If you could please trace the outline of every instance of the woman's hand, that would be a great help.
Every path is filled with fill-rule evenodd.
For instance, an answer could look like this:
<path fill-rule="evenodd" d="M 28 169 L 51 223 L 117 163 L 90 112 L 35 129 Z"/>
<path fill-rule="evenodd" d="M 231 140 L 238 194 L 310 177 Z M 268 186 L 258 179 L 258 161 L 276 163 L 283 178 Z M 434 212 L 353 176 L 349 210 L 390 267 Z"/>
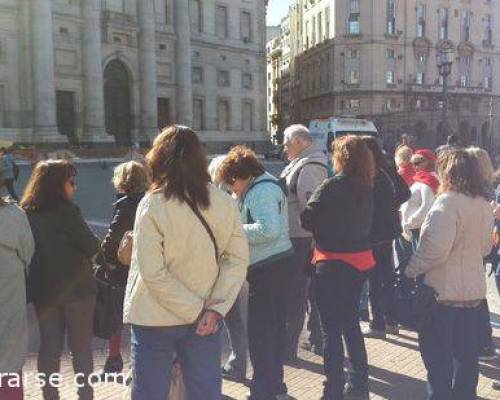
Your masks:
<path fill-rule="evenodd" d="M 217 312 L 209 310 L 205 310 L 202 314 L 199 320 L 197 325 L 196 334 L 200 336 L 208 336 L 217 333 L 219 329 L 219 323 L 222 317 Z"/>

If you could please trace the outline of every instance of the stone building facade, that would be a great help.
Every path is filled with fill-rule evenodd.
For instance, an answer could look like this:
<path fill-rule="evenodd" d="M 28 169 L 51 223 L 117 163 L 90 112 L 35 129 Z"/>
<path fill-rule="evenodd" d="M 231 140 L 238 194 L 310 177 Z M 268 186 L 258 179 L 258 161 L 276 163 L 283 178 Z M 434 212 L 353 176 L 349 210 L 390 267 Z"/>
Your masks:
<path fill-rule="evenodd" d="M 263 143 L 266 139 L 266 119 L 265 0 L 0 0 L 0 137 L 24 143 L 83 143 L 148 141 L 163 127 L 172 123 L 189 125 L 199 132 L 204 142 L 226 144 L 244 142 Z"/>
<path fill-rule="evenodd" d="M 496 152 L 500 149 L 500 79 L 500 27 L 498 21 L 500 2 L 496 0 L 381 0 L 376 2 L 359 0 L 296 0 L 296 3 L 306 3 L 305 7 L 299 7 L 303 19 L 306 14 L 316 14 L 315 33 L 308 32 L 290 40 L 299 44 L 294 55 L 294 85 L 292 107 L 288 112 L 298 121 L 306 123 L 311 119 L 337 115 L 356 115 L 373 119 L 390 146 L 402 132 L 415 135 L 422 146 L 433 147 L 442 142 L 446 133 L 458 133 L 464 144 L 475 143 Z M 452 72 L 448 79 L 448 95 L 443 97 L 443 81 L 438 72 L 436 54 L 442 49 L 454 49 Z M 322 19 L 320 32 L 317 18 Z M 329 26 L 329 36 L 325 32 L 325 26 Z M 330 15 L 326 17 L 325 9 L 329 9 Z"/>

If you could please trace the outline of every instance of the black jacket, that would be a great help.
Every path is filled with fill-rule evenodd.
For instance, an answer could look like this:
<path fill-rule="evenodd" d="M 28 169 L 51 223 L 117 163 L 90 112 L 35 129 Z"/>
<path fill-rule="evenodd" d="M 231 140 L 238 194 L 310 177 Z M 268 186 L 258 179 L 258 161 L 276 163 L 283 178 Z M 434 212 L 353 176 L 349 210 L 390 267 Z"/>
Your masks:
<path fill-rule="evenodd" d="M 387 169 L 379 169 L 376 176 L 373 190 L 374 210 L 372 230 L 370 235 L 372 244 L 375 245 L 391 241 L 398 237 L 402 232 L 399 210 L 402 204 L 409 200 L 411 196 L 411 192 L 403 178 L 399 175 L 395 169 L 391 168 Z"/>
<path fill-rule="evenodd" d="M 31 212 L 27 213 L 35 241 L 35 253 L 31 263 L 28 281 L 28 295 L 31 301 L 40 306 L 49 306 L 78 301 L 88 296 L 96 293 L 96 284 L 93 276 L 92 259 L 99 251 L 99 241 L 87 225 L 78 207 L 70 203 L 60 203 L 53 209 L 44 213 Z"/>
<path fill-rule="evenodd" d="M 343 175 L 338 175 L 327 180 L 317 188 L 311 197 L 306 208 L 301 215 L 301 222 L 304 229 L 312 232 L 318 249 L 331 252 L 358 252 L 371 249 L 369 237 L 372 225 L 373 203 L 373 193 L 371 188 L 363 185 L 354 179 Z"/>
<path fill-rule="evenodd" d="M 114 282 L 123 286 L 126 284 L 128 273 L 128 267 L 120 264 L 117 258 L 117 252 L 121 241 L 125 232 L 133 230 L 137 208 L 139 203 L 144 196 L 144 193 L 138 193 L 129 195 L 117 194 L 117 200 L 114 206 L 112 221 L 109 227 L 108 232 L 102 244 L 102 249 L 106 263 L 117 266 L 111 275 Z"/>

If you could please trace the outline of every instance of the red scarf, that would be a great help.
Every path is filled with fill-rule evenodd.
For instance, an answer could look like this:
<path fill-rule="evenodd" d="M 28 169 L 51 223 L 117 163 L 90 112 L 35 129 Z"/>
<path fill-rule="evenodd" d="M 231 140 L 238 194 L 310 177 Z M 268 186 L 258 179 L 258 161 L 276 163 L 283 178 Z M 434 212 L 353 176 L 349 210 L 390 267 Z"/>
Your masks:
<path fill-rule="evenodd" d="M 414 177 L 414 182 L 417 182 L 422 183 L 430 187 L 434 194 L 438 194 L 437 193 L 439 189 L 440 183 L 435 173 L 434 172 L 422 170 L 423 171 L 417 171 Z"/>
<path fill-rule="evenodd" d="M 398 173 L 404 180 L 407 184 L 409 186 L 411 186 L 414 182 L 415 172 L 416 174 L 414 167 L 409 163 L 403 165 L 398 169 Z"/>

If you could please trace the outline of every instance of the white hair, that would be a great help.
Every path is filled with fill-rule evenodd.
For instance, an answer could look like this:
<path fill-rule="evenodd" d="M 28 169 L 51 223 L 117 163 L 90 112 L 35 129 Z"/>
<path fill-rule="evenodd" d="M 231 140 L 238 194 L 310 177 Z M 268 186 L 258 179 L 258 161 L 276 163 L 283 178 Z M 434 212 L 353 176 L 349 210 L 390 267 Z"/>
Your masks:
<path fill-rule="evenodd" d="M 305 141 L 310 142 L 313 140 L 311 136 L 311 134 L 309 130 L 306 126 L 299 124 L 294 124 L 296 125 L 292 125 L 285 129 L 284 134 L 285 141 L 289 140 L 298 139 Z"/>
<path fill-rule="evenodd" d="M 212 182 L 217 183 L 217 174 L 220 167 L 227 156 L 226 155 L 223 155 L 213 158 L 208 167 L 208 171 L 210 176 L 211 176 Z"/>

